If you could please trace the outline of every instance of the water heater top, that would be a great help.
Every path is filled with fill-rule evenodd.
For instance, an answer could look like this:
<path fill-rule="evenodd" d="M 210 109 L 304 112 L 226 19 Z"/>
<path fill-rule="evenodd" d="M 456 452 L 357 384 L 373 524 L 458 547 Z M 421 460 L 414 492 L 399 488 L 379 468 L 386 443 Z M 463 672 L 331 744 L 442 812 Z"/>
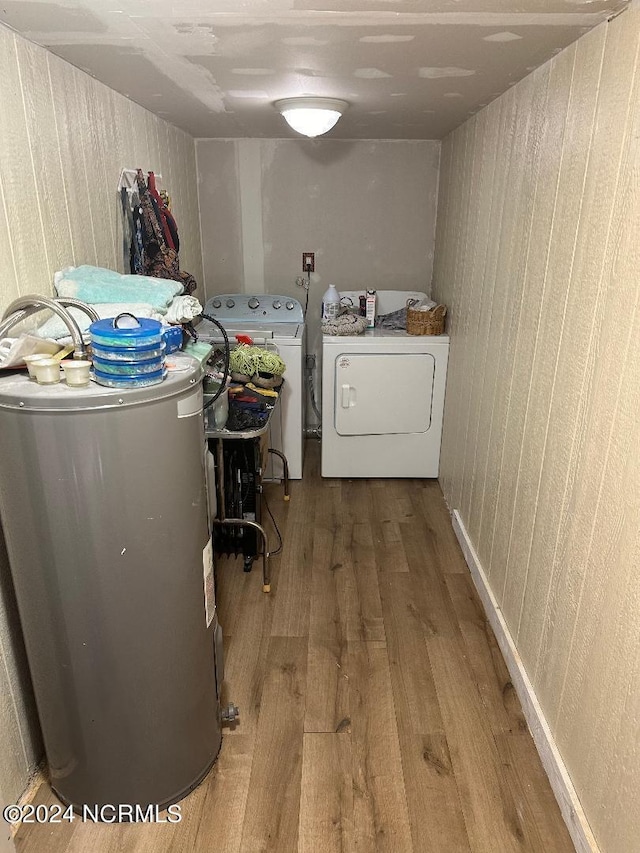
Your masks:
<path fill-rule="evenodd" d="M 201 388 L 203 369 L 199 360 L 185 354 L 177 354 L 169 357 L 167 361 L 176 362 L 176 369 L 169 370 L 166 379 L 159 384 L 141 388 L 123 389 L 104 386 L 91 381 L 87 387 L 69 387 L 64 381 L 49 385 L 41 385 L 29 378 L 26 371 L 8 371 L 0 375 L 0 407 L 9 409 L 72 412 L 111 408 L 119 408 L 151 402 L 183 394 L 191 388 Z"/>

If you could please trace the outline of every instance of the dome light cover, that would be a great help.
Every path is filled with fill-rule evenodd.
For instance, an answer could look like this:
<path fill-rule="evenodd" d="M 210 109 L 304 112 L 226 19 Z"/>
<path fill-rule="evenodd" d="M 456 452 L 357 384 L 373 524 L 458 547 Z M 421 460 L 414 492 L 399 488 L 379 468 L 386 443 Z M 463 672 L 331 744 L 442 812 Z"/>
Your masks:
<path fill-rule="evenodd" d="M 309 137 L 316 137 L 324 134 L 331 130 L 348 107 L 348 102 L 341 100 L 316 97 L 285 98 L 274 102 L 275 108 L 281 113 L 291 128 L 302 135 Z"/>

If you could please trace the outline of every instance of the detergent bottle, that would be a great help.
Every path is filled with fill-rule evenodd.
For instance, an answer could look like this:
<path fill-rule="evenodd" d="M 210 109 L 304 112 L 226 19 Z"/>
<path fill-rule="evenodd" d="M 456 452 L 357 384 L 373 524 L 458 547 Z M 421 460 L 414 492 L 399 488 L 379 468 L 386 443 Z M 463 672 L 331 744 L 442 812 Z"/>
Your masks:
<path fill-rule="evenodd" d="M 336 289 L 335 285 L 331 284 L 323 296 L 322 305 L 322 320 L 332 320 L 337 316 L 340 306 L 340 295 Z"/>

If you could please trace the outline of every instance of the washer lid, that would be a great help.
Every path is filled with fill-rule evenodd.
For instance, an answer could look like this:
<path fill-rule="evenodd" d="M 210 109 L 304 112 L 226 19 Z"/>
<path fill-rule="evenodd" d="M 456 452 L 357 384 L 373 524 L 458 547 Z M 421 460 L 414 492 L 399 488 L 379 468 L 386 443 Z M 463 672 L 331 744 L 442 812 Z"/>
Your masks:
<path fill-rule="evenodd" d="M 125 389 L 103 386 L 91 381 L 88 386 L 78 388 L 69 386 L 64 381 L 51 385 L 41 385 L 29 378 L 26 371 L 15 371 L 0 377 L 0 408 L 17 409 L 24 411 L 49 411 L 74 412 L 108 408 L 118 408 L 150 402 L 180 394 L 201 384 L 204 373 L 199 360 L 185 354 L 170 357 L 176 364 L 175 369 L 169 371 L 165 380 L 159 384 L 141 388 Z"/>
<path fill-rule="evenodd" d="M 232 344 L 235 335 L 245 333 L 252 337 L 285 338 L 298 338 L 302 336 L 303 325 L 294 322 L 290 323 L 271 323 L 267 321 L 252 320 L 242 321 L 220 321 L 229 336 Z M 203 319 L 196 327 L 196 331 L 199 337 L 206 340 L 221 340 L 222 336 L 218 328 L 212 323 Z"/>

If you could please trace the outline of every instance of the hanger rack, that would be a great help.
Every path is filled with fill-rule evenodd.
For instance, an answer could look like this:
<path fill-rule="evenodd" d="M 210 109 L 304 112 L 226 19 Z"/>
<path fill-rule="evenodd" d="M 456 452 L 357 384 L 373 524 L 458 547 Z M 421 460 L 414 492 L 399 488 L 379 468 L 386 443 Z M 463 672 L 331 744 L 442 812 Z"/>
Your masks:
<path fill-rule="evenodd" d="M 137 169 L 133 169 L 123 168 L 121 172 L 118 187 L 118 191 L 124 188 L 128 190 L 133 190 L 137 188 Z M 157 183 L 162 181 L 162 175 L 154 171 L 155 178 Z"/>

